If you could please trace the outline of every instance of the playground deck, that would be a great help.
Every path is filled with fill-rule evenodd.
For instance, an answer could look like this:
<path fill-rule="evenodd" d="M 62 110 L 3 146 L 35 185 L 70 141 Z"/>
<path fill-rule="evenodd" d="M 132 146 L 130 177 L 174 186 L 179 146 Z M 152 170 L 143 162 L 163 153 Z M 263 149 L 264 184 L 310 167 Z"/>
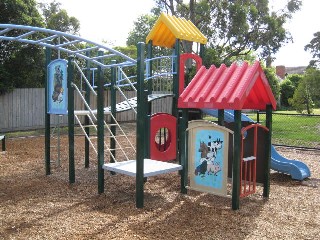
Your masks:
<path fill-rule="evenodd" d="M 157 161 L 149 159 L 144 159 L 144 177 L 149 177 L 167 173 L 174 172 L 179 171 L 177 170 L 182 170 L 182 166 L 181 165 L 172 163 Z M 136 176 L 136 160 L 131 160 L 129 161 L 128 161 L 113 163 L 104 164 L 103 167 L 106 170 L 115 172 L 123 174 L 134 177 Z"/>

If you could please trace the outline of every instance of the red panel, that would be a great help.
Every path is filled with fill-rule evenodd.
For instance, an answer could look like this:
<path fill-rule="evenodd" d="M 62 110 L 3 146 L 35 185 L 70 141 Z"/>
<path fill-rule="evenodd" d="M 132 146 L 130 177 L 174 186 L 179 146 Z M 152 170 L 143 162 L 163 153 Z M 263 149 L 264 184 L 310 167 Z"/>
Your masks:
<path fill-rule="evenodd" d="M 224 65 L 222 65 L 218 68 L 211 66 L 209 70 L 202 66 L 193 79 L 181 94 L 178 100 L 178 108 L 202 108 L 225 109 L 233 109 L 237 110 L 246 109 L 255 109 L 264 110 L 267 104 L 272 104 L 274 111 L 276 108 L 276 101 L 263 71 L 258 60 L 250 67 L 248 63 L 244 63 L 240 66 L 234 63 L 228 68 Z"/>
<path fill-rule="evenodd" d="M 169 114 L 165 113 L 157 113 L 152 116 L 150 120 L 150 158 L 154 160 L 167 161 L 176 159 L 176 136 L 177 122 L 175 117 Z M 159 136 L 160 131 L 166 131 L 163 129 L 167 129 L 166 134 L 163 140 L 156 141 Z"/>

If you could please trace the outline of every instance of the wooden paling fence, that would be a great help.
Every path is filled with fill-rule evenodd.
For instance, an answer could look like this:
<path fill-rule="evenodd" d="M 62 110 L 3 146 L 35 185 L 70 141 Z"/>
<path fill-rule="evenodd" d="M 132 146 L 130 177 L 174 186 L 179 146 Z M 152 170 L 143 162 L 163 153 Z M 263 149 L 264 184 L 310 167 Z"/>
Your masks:
<path fill-rule="evenodd" d="M 0 96 L 0 133 L 14 131 L 44 128 L 45 112 L 45 88 L 23 88 L 21 89 L 16 89 L 9 93 Z M 164 112 L 171 113 L 172 98 L 165 98 L 163 99 L 159 99 L 152 103 L 152 112 Z M 125 112 L 117 113 L 117 120 L 121 122 L 136 121 L 136 114 L 132 111 L 127 111 Z M 67 126 L 67 116 L 63 116 L 51 115 L 51 122 L 52 126 L 59 124 L 63 126 Z M 75 92 L 75 109 L 80 110 L 84 109 L 84 104 L 80 97 Z M 110 92 L 105 90 L 105 107 L 110 105 Z M 96 97 L 92 95 L 90 100 L 91 104 L 90 105 L 92 109 L 97 109 Z M 135 97 L 136 93 L 132 91 L 128 91 L 124 94 L 129 98 Z M 117 97 L 117 102 L 123 101 L 124 99 L 119 93 Z"/>

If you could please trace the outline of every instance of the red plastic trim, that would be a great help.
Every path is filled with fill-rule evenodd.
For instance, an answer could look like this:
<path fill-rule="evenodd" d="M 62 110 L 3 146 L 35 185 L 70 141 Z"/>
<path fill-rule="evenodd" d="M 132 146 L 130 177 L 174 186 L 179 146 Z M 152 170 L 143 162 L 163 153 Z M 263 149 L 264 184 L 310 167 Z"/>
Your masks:
<path fill-rule="evenodd" d="M 157 113 L 151 116 L 150 123 L 150 158 L 154 160 L 167 161 L 176 159 L 176 141 L 177 121 L 175 117 L 169 114 L 165 113 Z M 168 138 L 166 142 L 160 144 L 155 141 L 157 132 L 162 128 L 168 128 Z"/>
<path fill-rule="evenodd" d="M 179 97 L 185 88 L 184 83 L 185 79 L 185 75 L 184 68 L 186 60 L 191 58 L 191 59 L 195 60 L 196 64 L 196 70 L 198 71 L 202 65 L 202 58 L 199 56 L 195 54 L 191 53 L 185 53 L 180 55 L 180 60 L 179 77 Z"/>

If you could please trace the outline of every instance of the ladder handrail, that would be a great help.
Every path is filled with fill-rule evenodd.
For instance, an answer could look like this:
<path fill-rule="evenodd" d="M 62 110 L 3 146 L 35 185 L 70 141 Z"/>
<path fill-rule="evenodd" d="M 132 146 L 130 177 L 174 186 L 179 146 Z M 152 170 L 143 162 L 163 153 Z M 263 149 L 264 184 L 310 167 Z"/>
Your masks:
<path fill-rule="evenodd" d="M 71 84 L 76 90 L 80 96 L 88 110 L 93 117 L 94 115 L 95 120 L 97 120 L 95 116 L 95 115 L 90 107 L 83 96 L 81 92 L 77 86 L 76 84 L 72 83 Z"/>
<path fill-rule="evenodd" d="M 97 95 L 97 94 L 93 88 L 85 75 L 82 71 L 80 67 L 76 61 L 73 61 L 73 63 L 76 67 L 80 73 L 81 75 L 84 79 L 86 83 L 89 87 L 92 92 L 93 92 L 96 97 Z"/>

